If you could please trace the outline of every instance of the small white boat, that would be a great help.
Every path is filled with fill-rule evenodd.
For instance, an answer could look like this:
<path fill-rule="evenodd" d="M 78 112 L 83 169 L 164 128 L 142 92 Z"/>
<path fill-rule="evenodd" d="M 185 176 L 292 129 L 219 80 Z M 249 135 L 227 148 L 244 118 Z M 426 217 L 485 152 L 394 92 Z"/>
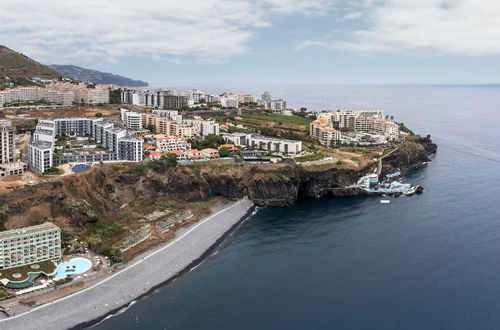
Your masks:
<path fill-rule="evenodd" d="M 385 204 L 389 204 L 390 202 L 390 200 L 380 200 L 380 203 Z"/>

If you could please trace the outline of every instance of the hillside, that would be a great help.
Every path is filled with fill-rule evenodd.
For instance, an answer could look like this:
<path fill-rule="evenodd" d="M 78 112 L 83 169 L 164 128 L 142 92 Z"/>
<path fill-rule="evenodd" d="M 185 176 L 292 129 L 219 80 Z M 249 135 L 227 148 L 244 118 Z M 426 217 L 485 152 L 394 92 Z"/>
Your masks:
<path fill-rule="evenodd" d="M 37 77 L 48 79 L 56 79 L 60 77 L 60 73 L 40 63 L 35 61 L 24 55 L 16 52 L 4 46 L 0 45 L 0 82 L 4 81 L 8 78 L 15 79 Z"/>
<path fill-rule="evenodd" d="M 118 75 L 80 67 L 72 65 L 58 65 L 54 64 L 49 66 L 61 74 L 72 78 L 78 80 L 91 83 L 100 84 L 114 84 L 122 86 L 126 86 L 139 87 L 148 86 L 148 83 L 140 80 L 135 80 L 122 76 Z"/>

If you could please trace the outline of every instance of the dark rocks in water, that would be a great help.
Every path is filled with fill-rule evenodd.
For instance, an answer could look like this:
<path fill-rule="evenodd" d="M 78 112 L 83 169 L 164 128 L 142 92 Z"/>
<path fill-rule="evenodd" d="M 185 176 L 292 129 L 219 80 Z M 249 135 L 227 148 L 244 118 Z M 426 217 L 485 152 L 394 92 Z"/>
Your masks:
<path fill-rule="evenodd" d="M 419 187 L 418 185 L 415 192 L 418 194 L 421 194 L 424 190 L 424 188 L 423 187 L 419 185 Z"/>
<path fill-rule="evenodd" d="M 394 195 L 396 197 L 400 197 L 402 194 L 402 192 L 395 192 Z"/>

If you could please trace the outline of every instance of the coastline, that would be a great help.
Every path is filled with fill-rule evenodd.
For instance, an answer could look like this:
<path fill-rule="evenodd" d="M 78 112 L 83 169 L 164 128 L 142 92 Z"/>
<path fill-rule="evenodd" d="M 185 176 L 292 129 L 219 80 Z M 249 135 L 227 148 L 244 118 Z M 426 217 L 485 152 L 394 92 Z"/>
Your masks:
<path fill-rule="evenodd" d="M 186 228 L 179 230 L 176 239 L 143 254 L 135 258 L 123 268 L 113 273 L 87 288 L 12 317 L 0 320 L 0 329 L 5 325 L 10 329 L 52 329 L 83 329 L 101 321 L 105 318 L 116 313 L 120 310 L 129 306 L 131 302 L 149 294 L 157 288 L 167 284 L 176 278 L 189 271 L 203 260 L 237 227 L 254 212 L 256 206 L 249 200 L 244 198 Z"/>

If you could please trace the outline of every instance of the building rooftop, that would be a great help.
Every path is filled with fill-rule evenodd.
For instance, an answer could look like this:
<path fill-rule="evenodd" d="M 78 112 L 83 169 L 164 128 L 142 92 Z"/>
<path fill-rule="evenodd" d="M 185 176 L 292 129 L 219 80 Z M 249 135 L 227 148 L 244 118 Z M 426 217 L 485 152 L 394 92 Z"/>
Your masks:
<path fill-rule="evenodd" d="M 30 144 L 31 145 L 40 149 L 51 149 L 52 147 L 52 143 L 43 141 L 31 141 Z"/>
<path fill-rule="evenodd" d="M 27 235 L 45 231 L 47 230 L 56 229 L 60 229 L 56 225 L 51 222 L 45 222 L 44 224 L 27 227 L 16 229 L 0 232 L 0 240 L 3 239 L 15 237 L 21 235 Z"/>

